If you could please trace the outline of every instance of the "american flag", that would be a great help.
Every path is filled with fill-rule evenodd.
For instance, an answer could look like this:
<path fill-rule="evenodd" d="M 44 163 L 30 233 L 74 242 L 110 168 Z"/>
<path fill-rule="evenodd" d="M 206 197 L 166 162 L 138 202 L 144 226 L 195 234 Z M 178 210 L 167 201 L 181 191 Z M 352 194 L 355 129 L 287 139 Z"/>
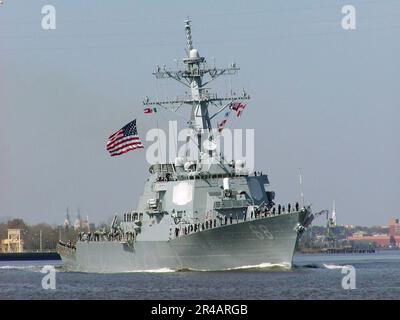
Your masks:
<path fill-rule="evenodd" d="M 109 137 L 107 143 L 106 148 L 110 153 L 111 156 L 116 156 L 121 155 L 135 149 L 144 148 L 138 135 L 136 125 L 136 119 L 135 119 L 113 134 Z"/>

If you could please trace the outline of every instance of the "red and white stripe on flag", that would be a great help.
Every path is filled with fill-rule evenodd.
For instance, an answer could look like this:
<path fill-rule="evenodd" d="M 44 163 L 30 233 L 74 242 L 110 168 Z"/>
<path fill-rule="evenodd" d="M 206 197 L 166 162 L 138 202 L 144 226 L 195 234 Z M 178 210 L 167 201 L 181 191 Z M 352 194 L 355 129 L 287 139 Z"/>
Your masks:
<path fill-rule="evenodd" d="M 243 104 L 239 102 L 232 102 L 230 107 L 231 109 L 236 111 L 237 118 L 238 117 L 240 117 L 241 113 L 242 113 L 246 106 L 246 104 Z"/>
<path fill-rule="evenodd" d="M 118 156 L 128 152 L 135 149 L 144 148 L 140 139 L 137 133 L 136 124 L 136 119 L 135 119 L 109 137 L 107 143 L 106 148 L 109 152 L 111 156 Z"/>

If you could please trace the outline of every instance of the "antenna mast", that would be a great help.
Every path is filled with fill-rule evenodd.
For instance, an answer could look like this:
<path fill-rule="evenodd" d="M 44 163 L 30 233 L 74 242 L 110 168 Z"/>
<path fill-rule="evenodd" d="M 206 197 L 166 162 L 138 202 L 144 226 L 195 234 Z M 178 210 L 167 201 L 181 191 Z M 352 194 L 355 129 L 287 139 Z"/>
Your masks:
<path fill-rule="evenodd" d="M 299 181 L 300 191 L 301 203 L 301 207 L 304 208 L 304 195 L 303 186 L 302 175 L 301 168 L 299 168 Z"/>
<path fill-rule="evenodd" d="M 170 70 L 165 66 L 161 69 L 158 65 L 156 71 L 152 74 L 158 79 L 173 79 L 190 89 L 190 94 L 165 101 L 151 101 L 147 98 L 143 103 L 144 106 L 157 105 L 161 107 L 175 112 L 183 105 L 187 105 L 191 107 L 191 115 L 188 124 L 191 133 L 188 137 L 188 141 L 192 136 L 196 142 L 199 153 L 197 161 L 201 163 L 202 155 L 213 156 L 211 151 L 204 148 L 203 144 L 212 130 L 211 119 L 228 107 L 235 100 L 246 100 L 250 98 L 245 91 L 240 95 L 231 94 L 231 96 L 219 97 L 214 93 L 210 93 L 205 86 L 219 77 L 223 75 L 233 75 L 237 73 L 239 69 L 234 62 L 228 68 L 216 68 L 215 65 L 211 67 L 207 65 L 205 58 L 200 56 L 198 50 L 194 48 L 193 44 L 190 20 L 186 18 L 185 23 L 185 28 L 187 47 L 187 57 L 183 58 L 183 62 L 186 67 L 182 70 Z M 210 117 L 209 109 L 210 104 L 221 107 Z M 214 137 L 210 136 L 211 140 Z"/>

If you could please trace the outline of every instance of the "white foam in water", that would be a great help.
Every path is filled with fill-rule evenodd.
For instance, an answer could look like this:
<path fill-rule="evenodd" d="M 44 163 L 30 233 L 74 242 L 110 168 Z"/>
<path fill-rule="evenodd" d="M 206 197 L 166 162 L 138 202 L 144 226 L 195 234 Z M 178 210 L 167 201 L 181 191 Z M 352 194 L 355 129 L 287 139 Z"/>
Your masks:
<path fill-rule="evenodd" d="M 250 265 L 225 269 L 228 270 L 232 270 L 251 269 L 260 269 L 278 267 L 288 269 L 292 268 L 290 267 L 292 266 L 288 263 L 282 262 L 284 263 L 275 263 L 277 264 L 269 263 L 263 263 L 256 265 Z"/>
<path fill-rule="evenodd" d="M 345 267 L 343 266 L 332 264 L 323 264 L 324 267 L 328 269 L 341 269 Z"/>
<path fill-rule="evenodd" d="M 134 273 L 138 272 L 145 273 L 162 273 L 175 272 L 175 270 L 168 268 L 162 268 L 158 269 L 155 269 L 141 270 L 127 271 L 130 273 Z"/>
<path fill-rule="evenodd" d="M 40 271 L 41 268 L 37 266 L 32 265 L 24 266 L 19 266 L 13 265 L 15 266 L 9 265 L 5 265 L 7 266 L 0 266 L 0 269 L 7 270 L 23 270 L 36 271 Z"/>
<path fill-rule="evenodd" d="M 17 266 L 8 265 L 4 266 L 0 266 L 0 269 L 29 269 L 36 268 L 39 266 L 32 266 L 34 265 L 26 266 Z"/>
<path fill-rule="evenodd" d="M 265 269 L 277 267 L 286 269 L 290 269 L 291 268 L 290 263 L 278 263 L 274 264 L 270 263 L 260 263 L 262 264 L 254 265 L 248 265 L 232 268 L 222 269 L 217 271 L 232 271 L 236 270 L 257 269 Z M 126 273 L 167 273 L 185 271 L 204 272 L 208 272 L 212 270 L 202 269 L 180 269 L 176 270 L 168 268 L 161 268 L 159 269 L 152 269 L 138 270 L 126 271 Z"/>
<path fill-rule="evenodd" d="M 263 269 L 274 268 L 278 267 L 279 268 L 290 269 L 291 267 L 290 263 L 283 262 L 281 263 L 275 263 L 277 264 L 269 263 L 263 263 L 256 265 L 247 265 L 238 267 L 222 269 L 217 270 L 203 269 L 183 269 L 179 271 L 191 271 L 200 272 L 221 271 L 233 271 L 238 270 L 259 269 Z"/>
<path fill-rule="evenodd" d="M 222 271 L 228 271 L 243 270 L 260 269 L 264 269 L 277 268 L 275 267 L 286 269 L 291 269 L 291 263 L 281 262 L 283 263 L 263 263 L 256 265 L 247 265 L 238 267 L 222 269 L 217 270 L 203 269 L 194 269 L 190 268 L 176 269 L 171 269 L 166 267 L 157 269 L 148 269 L 136 270 L 120 271 L 115 273 L 163 273 L 184 272 L 199 272 Z M 95 273 L 113 273 L 115 272 L 105 272 L 99 270 Z M 62 270 L 67 271 L 66 268 Z M 85 271 L 80 271 L 83 272 Z"/>

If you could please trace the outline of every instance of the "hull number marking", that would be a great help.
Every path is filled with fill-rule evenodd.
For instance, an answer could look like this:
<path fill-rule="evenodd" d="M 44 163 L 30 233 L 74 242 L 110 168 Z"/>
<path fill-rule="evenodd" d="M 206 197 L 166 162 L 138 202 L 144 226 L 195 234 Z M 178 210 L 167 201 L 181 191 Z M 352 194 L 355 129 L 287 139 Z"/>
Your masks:
<path fill-rule="evenodd" d="M 258 225 L 251 225 L 249 226 L 250 230 L 254 233 L 257 238 L 261 240 L 268 239 L 272 240 L 274 238 L 272 234 L 268 229 L 266 225 L 262 224 Z"/>

